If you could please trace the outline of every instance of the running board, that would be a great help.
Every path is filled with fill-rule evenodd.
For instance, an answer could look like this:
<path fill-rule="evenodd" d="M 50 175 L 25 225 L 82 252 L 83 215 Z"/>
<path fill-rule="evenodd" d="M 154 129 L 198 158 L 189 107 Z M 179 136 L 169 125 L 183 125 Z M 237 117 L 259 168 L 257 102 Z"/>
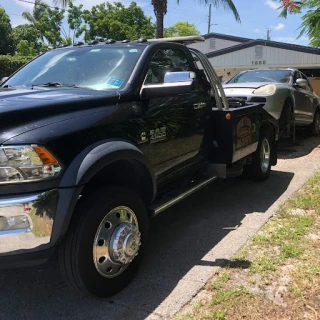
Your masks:
<path fill-rule="evenodd" d="M 151 214 L 151 216 L 155 216 L 177 203 L 186 198 L 190 195 L 214 181 L 217 180 L 217 175 L 215 175 L 209 178 L 205 177 L 206 178 L 199 181 L 198 180 L 196 185 L 190 188 L 187 188 L 180 190 L 179 189 L 179 193 L 174 195 L 170 198 L 166 196 L 166 199 L 161 199 L 152 204 L 150 208 Z"/>

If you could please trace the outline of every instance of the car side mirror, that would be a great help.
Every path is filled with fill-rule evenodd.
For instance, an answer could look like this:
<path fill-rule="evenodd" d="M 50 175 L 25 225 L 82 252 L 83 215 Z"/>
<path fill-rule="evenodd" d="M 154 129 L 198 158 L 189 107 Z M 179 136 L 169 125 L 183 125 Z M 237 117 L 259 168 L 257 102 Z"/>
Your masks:
<path fill-rule="evenodd" d="M 4 83 L 9 77 L 4 77 L 1 79 L 1 83 L 0 84 Z"/>
<path fill-rule="evenodd" d="M 308 86 L 308 81 L 305 79 L 299 78 L 298 80 L 297 78 L 295 85 L 297 85 L 301 87 L 305 87 Z"/>
<path fill-rule="evenodd" d="M 182 72 L 167 72 L 164 76 L 164 82 L 162 83 L 144 84 L 140 92 L 140 95 L 142 99 L 158 98 L 162 97 L 173 96 L 188 93 L 192 91 L 193 83 L 194 85 L 194 80 L 196 76 L 194 72 Z"/>

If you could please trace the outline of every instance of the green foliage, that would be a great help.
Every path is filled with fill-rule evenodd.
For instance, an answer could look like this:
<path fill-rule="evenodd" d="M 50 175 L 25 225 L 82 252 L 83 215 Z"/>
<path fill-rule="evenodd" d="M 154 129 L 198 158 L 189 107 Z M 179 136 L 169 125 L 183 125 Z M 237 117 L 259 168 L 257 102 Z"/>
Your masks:
<path fill-rule="evenodd" d="M 43 41 L 44 39 L 44 34 L 38 29 L 37 24 L 40 20 L 43 15 L 45 14 L 48 7 L 42 0 L 34 0 L 35 4 L 33 8 L 33 12 L 32 13 L 28 12 L 24 12 L 22 13 L 22 17 L 28 21 L 30 23 L 38 30 L 40 39 Z"/>
<path fill-rule="evenodd" d="M 195 36 L 200 35 L 200 31 L 196 29 L 195 25 L 186 21 L 184 22 L 180 21 L 170 27 L 165 29 L 164 32 L 165 37 L 169 37 L 188 36 Z"/>
<path fill-rule="evenodd" d="M 136 39 L 136 36 L 132 37 L 132 32 L 129 32 L 130 37 L 123 37 L 123 34 L 127 33 L 127 27 L 122 28 L 117 18 L 113 19 L 118 22 L 116 22 L 107 31 L 103 32 L 99 25 L 95 31 L 87 30 L 85 26 L 82 26 L 81 30 L 86 33 L 85 40 L 93 39 L 94 36 L 101 37 L 106 37 L 104 34 L 108 33 L 107 37 L 112 38 L 120 40 L 127 38 L 128 39 Z M 156 38 L 162 38 L 164 33 L 163 24 L 164 17 L 167 12 L 167 8 L 168 0 L 151 0 L 151 5 L 153 6 L 154 12 L 156 19 Z M 199 0 L 200 4 L 205 5 L 211 4 L 215 7 L 218 8 L 222 7 L 223 9 L 231 11 L 235 18 L 237 22 L 241 22 L 239 14 L 232 0 Z M 96 19 L 94 14 L 100 11 L 106 12 L 106 5 L 103 4 L 96 6 L 96 10 L 91 10 L 92 17 L 89 19 L 90 16 L 90 12 L 86 11 L 87 16 L 86 20 L 90 25 L 90 29 L 92 29 L 92 26 L 99 24 L 104 17 L 102 13 Z M 70 0 L 53 0 L 54 4 L 58 5 L 62 5 L 64 7 L 70 6 L 73 2 Z M 150 27 L 146 27 L 149 31 L 145 30 L 144 30 L 133 32 L 134 35 L 138 34 L 142 34 L 143 38 L 144 37 L 150 38 Z M 152 26 L 153 30 L 152 37 L 154 37 L 155 30 L 155 26 Z M 129 23 L 129 30 L 130 26 L 135 30 L 133 23 L 131 26 Z M 90 19 L 94 21 L 94 23 L 89 23 Z M 114 3 L 114 7 L 117 7 L 117 3 Z M 106 21 L 102 25 L 107 26 Z M 178 5 L 181 0 L 177 0 Z M 131 7 L 133 3 L 137 6 L 134 1 L 130 6 Z M 111 36 L 115 34 L 118 36 Z M 150 18 L 146 18 L 150 21 Z"/>
<path fill-rule="evenodd" d="M 70 1 L 69 5 L 68 14 L 68 23 L 70 28 L 73 32 L 72 43 L 74 43 L 76 38 L 78 38 L 82 35 L 84 31 L 81 27 L 83 23 L 83 10 L 82 12 L 83 5 L 76 6 Z"/>
<path fill-rule="evenodd" d="M 71 37 L 66 37 L 68 38 L 62 39 L 62 42 L 61 43 L 65 45 L 69 45 L 68 46 L 72 45 L 73 42 Z"/>
<path fill-rule="evenodd" d="M 217 310 L 219 311 L 214 311 L 212 315 L 213 319 L 220 320 L 225 320 L 226 318 L 226 310 Z"/>
<path fill-rule="evenodd" d="M 310 45 L 314 47 L 320 47 L 320 1 L 309 1 L 309 6 L 310 10 L 306 11 L 308 12 L 302 16 L 303 23 L 302 24 L 300 28 L 301 30 L 299 37 L 303 35 L 307 35 L 310 40 Z"/>
<path fill-rule="evenodd" d="M 36 43 L 38 40 L 40 36 L 40 34 L 38 30 L 33 25 L 29 24 L 21 24 L 23 25 L 19 25 L 12 30 L 12 34 L 15 46 L 17 46 L 20 42 L 22 40 L 26 40 L 30 43 Z"/>
<path fill-rule="evenodd" d="M 299 38 L 305 34 L 310 40 L 310 45 L 314 47 L 320 47 L 320 0 L 312 0 L 298 1 L 286 0 L 281 2 L 281 8 L 280 6 L 281 11 L 279 16 L 287 18 L 288 13 L 295 14 L 301 14 L 303 9 L 308 9 L 306 13 L 302 17 L 302 23 L 300 27 L 300 33 L 298 37 Z"/>
<path fill-rule="evenodd" d="M 62 22 L 64 18 L 65 11 L 58 8 L 53 9 L 48 6 L 41 0 L 36 0 L 32 14 L 28 12 L 25 12 L 21 15 L 28 21 L 29 21 L 38 32 L 38 36 L 43 42 L 45 38 L 51 46 L 55 48 L 57 45 L 61 44 L 63 39 L 68 37 L 62 26 Z"/>
<path fill-rule="evenodd" d="M 61 33 L 64 32 L 63 36 L 67 39 L 67 35 L 62 28 L 62 22 L 64 18 L 64 13 L 65 11 L 58 8 L 50 9 L 52 8 L 47 8 L 45 12 L 41 17 L 35 24 L 37 28 L 44 36 L 48 41 L 51 46 L 55 48 L 62 43 L 63 38 Z"/>
<path fill-rule="evenodd" d="M 9 16 L 6 13 L 4 9 L 0 7 L 0 55 L 7 54 L 13 54 L 14 52 L 14 47 L 12 35 L 12 29 Z"/>
<path fill-rule="evenodd" d="M 32 57 L 12 56 L 6 55 L 4 56 L 0 56 L 0 79 L 4 78 L 3 77 L 11 75 L 13 73 L 25 64 L 30 61 Z"/>
<path fill-rule="evenodd" d="M 35 44 L 34 42 L 30 42 L 30 43 L 26 40 L 21 40 L 17 46 L 17 49 L 18 55 L 23 56 L 27 56 L 27 57 L 31 56 L 35 56 L 37 55 L 37 51 L 35 48 Z"/>
<path fill-rule="evenodd" d="M 48 51 L 49 49 L 48 45 L 44 43 L 41 43 L 40 46 L 40 51 L 39 49 L 40 53 L 44 53 Z"/>
<path fill-rule="evenodd" d="M 154 38 L 155 28 L 151 21 L 151 17 L 146 17 L 142 9 L 134 1 L 127 7 L 126 7 L 118 1 L 113 4 L 107 2 L 93 7 L 90 12 L 89 10 L 84 10 L 84 19 L 90 28 L 86 29 L 86 25 L 82 26 L 81 31 L 85 33 L 85 40 L 93 39 L 97 37 L 104 38 L 110 38 L 118 40 L 129 39 L 137 39 L 141 37 L 148 38 Z"/>

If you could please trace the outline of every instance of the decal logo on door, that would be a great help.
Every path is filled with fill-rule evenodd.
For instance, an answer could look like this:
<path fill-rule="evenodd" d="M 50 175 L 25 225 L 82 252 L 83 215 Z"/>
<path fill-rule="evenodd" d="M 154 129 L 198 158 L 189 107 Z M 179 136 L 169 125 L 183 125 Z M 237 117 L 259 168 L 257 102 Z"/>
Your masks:
<path fill-rule="evenodd" d="M 150 130 L 150 143 L 153 143 L 167 139 L 166 138 L 166 127 L 160 127 L 162 128 L 157 128 L 154 130 Z"/>

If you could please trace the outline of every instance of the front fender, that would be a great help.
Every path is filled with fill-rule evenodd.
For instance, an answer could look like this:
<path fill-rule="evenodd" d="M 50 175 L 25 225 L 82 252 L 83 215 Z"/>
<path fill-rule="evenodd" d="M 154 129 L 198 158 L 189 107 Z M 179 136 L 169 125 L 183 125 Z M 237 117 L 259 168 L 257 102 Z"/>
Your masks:
<path fill-rule="evenodd" d="M 84 185 L 96 174 L 102 169 L 108 165 L 118 160 L 133 160 L 137 161 L 145 168 L 144 172 L 150 175 L 153 189 L 152 192 L 154 198 L 156 191 L 156 180 L 151 166 L 143 153 L 135 146 L 129 142 L 118 140 L 110 140 L 112 139 L 98 142 L 88 147 L 84 150 L 74 159 L 65 172 L 61 180 L 59 187 L 65 190 L 65 198 L 59 202 L 60 206 L 58 206 L 55 224 L 53 230 L 51 245 L 54 245 L 60 242 L 67 230 L 75 207 Z"/>
<path fill-rule="evenodd" d="M 61 187 L 66 187 L 83 185 L 88 182 L 97 173 L 106 166 L 118 160 L 135 160 L 141 162 L 148 171 L 150 173 L 153 184 L 154 190 L 156 190 L 156 180 L 151 166 L 143 153 L 135 146 L 129 142 L 124 140 L 117 140 L 111 139 L 102 141 L 88 147 L 79 154 L 72 162 L 64 174 L 60 184 Z"/>
<path fill-rule="evenodd" d="M 267 102 L 264 108 L 267 112 L 271 114 L 278 121 L 280 117 L 286 100 L 290 99 L 293 103 L 293 106 L 295 102 L 295 98 L 292 90 L 286 86 L 282 86 L 277 88 L 277 90 L 275 94 L 267 98 Z"/>

